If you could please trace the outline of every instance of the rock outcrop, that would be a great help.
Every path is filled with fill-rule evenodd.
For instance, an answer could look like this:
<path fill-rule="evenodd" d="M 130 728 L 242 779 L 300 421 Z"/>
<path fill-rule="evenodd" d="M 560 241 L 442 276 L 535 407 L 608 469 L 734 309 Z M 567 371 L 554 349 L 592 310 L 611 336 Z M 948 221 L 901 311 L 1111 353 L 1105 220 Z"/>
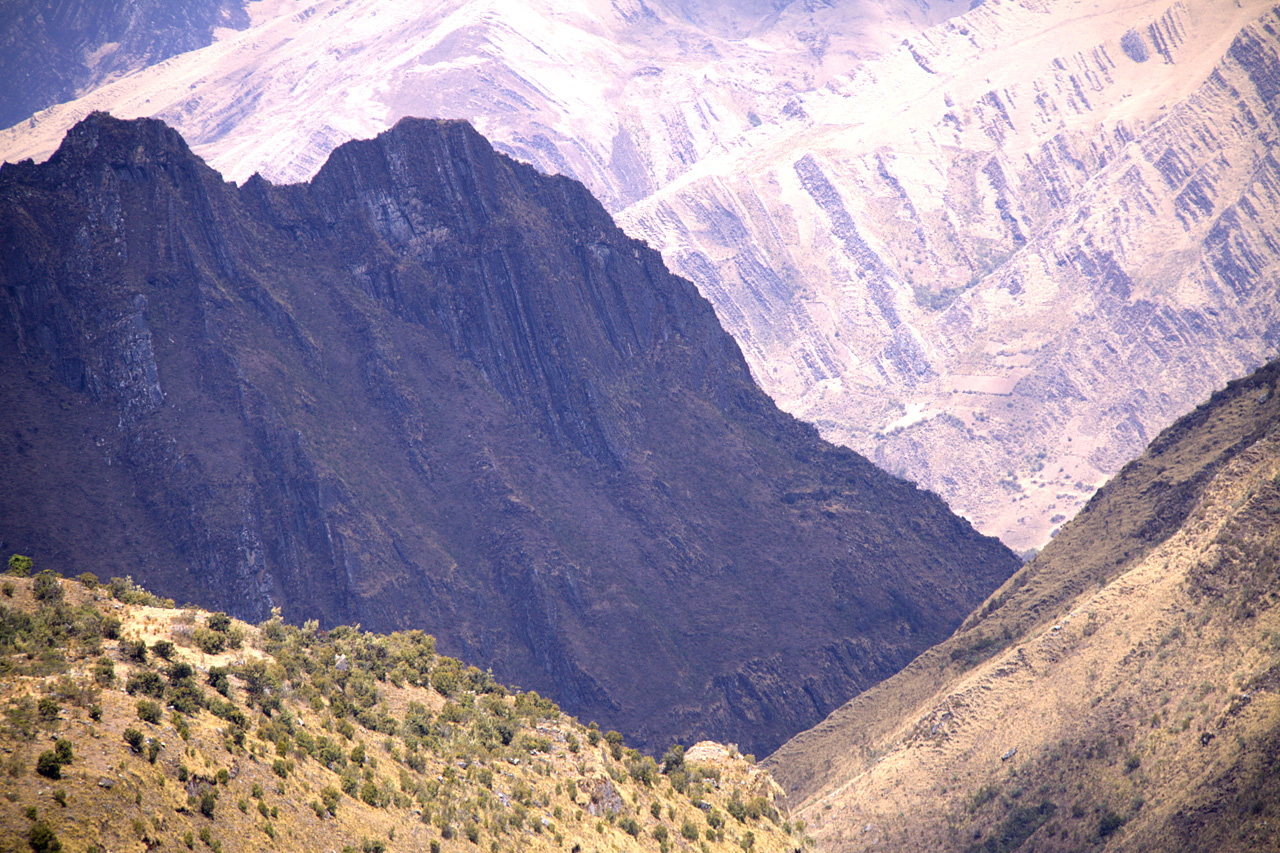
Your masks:
<path fill-rule="evenodd" d="M 669 273 L 656 252 L 624 235 L 580 183 L 542 175 L 497 153 L 467 124 L 405 120 L 376 139 L 342 145 L 310 183 L 277 187 L 256 176 L 236 188 L 198 160 L 175 132 L 156 120 L 120 121 L 97 113 L 76 126 L 47 164 L 6 164 L 0 172 L 0 281 L 3 359 L 0 401 L 10 420 L 0 440 L 2 542 L 70 575 L 86 570 L 132 576 L 165 595 L 260 619 L 278 605 L 287 617 L 384 629 L 429 626 L 444 648 L 657 749 L 676 738 L 717 737 L 761 754 L 937 642 L 1018 564 L 1010 552 L 950 513 L 940 499 L 884 472 L 778 410 L 753 381 L 739 350 L 692 284 Z"/>

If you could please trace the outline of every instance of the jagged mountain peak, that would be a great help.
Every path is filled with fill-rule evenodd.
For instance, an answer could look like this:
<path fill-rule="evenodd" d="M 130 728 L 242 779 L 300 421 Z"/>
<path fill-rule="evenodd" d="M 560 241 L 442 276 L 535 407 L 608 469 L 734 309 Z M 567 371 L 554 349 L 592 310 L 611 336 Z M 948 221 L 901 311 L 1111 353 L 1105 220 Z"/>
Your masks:
<path fill-rule="evenodd" d="M 4 376 L 0 399 L 18 418 L 0 448 L 5 475 L 20 485 L 3 496 L 1 540 L 73 575 L 92 558 L 99 573 L 130 574 L 169 595 L 260 618 L 276 605 L 290 618 L 391 628 L 432 624 L 443 647 L 629 734 L 648 747 L 714 734 L 761 753 L 940 638 L 1018 563 L 1010 552 L 950 513 L 939 498 L 882 472 L 778 410 L 753 381 L 739 350 L 693 285 L 668 273 L 657 253 L 624 235 L 580 184 L 511 161 L 464 123 L 406 120 L 377 138 L 340 147 L 310 183 L 224 182 L 157 121 L 86 118 L 54 162 L 6 167 L 0 175 L 0 222 Z"/>

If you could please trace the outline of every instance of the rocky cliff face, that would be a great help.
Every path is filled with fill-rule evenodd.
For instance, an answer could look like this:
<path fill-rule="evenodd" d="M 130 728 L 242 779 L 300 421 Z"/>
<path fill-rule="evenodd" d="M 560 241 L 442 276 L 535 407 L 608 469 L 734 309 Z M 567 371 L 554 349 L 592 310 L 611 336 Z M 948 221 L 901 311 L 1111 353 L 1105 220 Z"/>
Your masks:
<path fill-rule="evenodd" d="M 1276 352 L 1275 170 L 1277 27 L 1273 2 L 1251 0 L 1226 9 L 1214 0 L 901 4 L 625 3 L 441 4 L 430 9 L 351 0 L 287 5 L 242 35 L 120 81 L 2 135 L 6 159 L 50 153 L 67 127 L 94 108 L 167 118 L 230 177 L 308 178 L 336 144 L 410 114 L 468 118 L 518 158 L 583 180 L 632 233 L 651 242 L 712 301 L 761 383 L 787 410 L 818 424 L 824 434 L 937 492 L 981 527 L 1020 548 L 1037 546 L 1153 434 L 1215 386 Z"/>
<path fill-rule="evenodd" d="M 260 618 L 279 605 L 287 617 L 381 628 L 426 627 L 447 649 L 652 746 L 712 734 L 763 753 L 941 638 L 1017 565 L 1010 552 L 951 514 L 939 499 L 818 438 L 815 431 L 779 411 L 753 382 L 739 350 L 693 285 L 668 273 L 657 253 L 623 235 L 580 183 L 543 176 L 498 154 L 469 125 L 406 120 L 376 139 L 342 145 L 309 184 L 275 186 L 258 177 L 237 188 L 203 165 L 165 124 L 93 115 L 75 127 L 49 163 L 6 165 L 0 173 L 4 367 L 0 393 L 12 421 L 0 444 L 6 488 L 0 507 L 3 542 L 65 572 L 130 574 L 165 594 Z"/>
<path fill-rule="evenodd" d="M 126 4 L 106 4 L 76 0 L 58 2 L 42 1 L 10 4 L 0 12 L 0 74 L 8 82 L 0 96 L 0 126 L 11 126 L 52 105 L 71 100 L 110 81 L 182 53 L 195 50 L 212 43 L 217 27 L 246 28 L 250 22 L 243 0 L 218 0 L 212 3 L 187 0 L 139 0 Z"/>

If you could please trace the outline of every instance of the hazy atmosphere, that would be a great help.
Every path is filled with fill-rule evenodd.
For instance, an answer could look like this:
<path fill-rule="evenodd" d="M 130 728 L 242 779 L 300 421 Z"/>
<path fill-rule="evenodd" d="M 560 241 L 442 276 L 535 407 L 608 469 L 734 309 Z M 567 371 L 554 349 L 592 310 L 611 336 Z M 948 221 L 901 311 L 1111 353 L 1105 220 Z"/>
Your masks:
<path fill-rule="evenodd" d="M 0 15 L 0 358 L 3 586 L 0 602 L 0 849 L 626 850 L 1267 850 L 1280 846 L 1280 560 L 1277 356 L 1280 345 L 1280 6 L 1260 1 L 535 0 L 143 0 L 128 5 L 16 2 Z"/>

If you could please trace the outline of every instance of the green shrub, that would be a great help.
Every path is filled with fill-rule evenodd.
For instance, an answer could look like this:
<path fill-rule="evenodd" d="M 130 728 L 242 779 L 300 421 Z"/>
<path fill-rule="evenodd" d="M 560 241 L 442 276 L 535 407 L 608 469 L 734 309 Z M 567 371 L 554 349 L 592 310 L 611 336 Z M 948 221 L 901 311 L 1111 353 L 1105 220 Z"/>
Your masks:
<path fill-rule="evenodd" d="M 193 630 L 192 638 L 197 647 L 206 654 L 218 654 L 225 650 L 226 642 L 226 635 L 208 628 L 201 627 Z"/>
<path fill-rule="evenodd" d="M 34 853 L 57 853 L 62 850 L 61 843 L 53 829 L 45 820 L 39 820 L 31 828 L 28 834 L 28 843 Z"/>
<path fill-rule="evenodd" d="M 336 815 L 336 811 L 341 798 L 341 790 L 331 785 L 324 788 L 321 792 L 321 799 L 325 809 L 329 815 Z"/>
<path fill-rule="evenodd" d="M 32 589 L 34 598 L 39 601 L 49 603 L 56 603 L 63 600 L 63 591 L 59 577 L 55 572 L 47 569 L 37 574 L 33 582 Z"/>
<path fill-rule="evenodd" d="M 40 754 L 37 760 L 36 769 L 37 773 L 49 779 L 56 780 L 61 778 L 61 770 L 62 764 L 54 750 L 46 750 Z"/>
<path fill-rule="evenodd" d="M 207 790 L 201 795 L 199 806 L 200 812 L 206 817 L 213 819 L 216 805 L 216 796 L 213 790 Z"/>
<path fill-rule="evenodd" d="M 125 639 L 120 641 L 120 648 L 125 657 L 140 664 L 145 663 L 147 658 L 147 647 L 145 641 L 140 639 L 136 640 Z"/>
<path fill-rule="evenodd" d="M 126 691 L 131 695 L 141 694 L 157 699 L 162 699 L 165 691 L 165 683 L 158 673 L 150 671 L 143 671 L 130 676 L 126 683 Z"/>
<path fill-rule="evenodd" d="M 110 687 L 115 681 L 115 671 L 114 662 L 109 658 L 104 656 L 99 658 L 94 664 L 92 672 L 96 683 L 103 687 Z"/>
<path fill-rule="evenodd" d="M 65 765 L 73 762 L 74 758 L 73 746 L 70 740 L 63 738 L 58 738 L 55 744 L 55 752 L 59 762 Z"/>
<path fill-rule="evenodd" d="M 154 764 L 162 747 L 160 741 L 155 738 L 149 738 L 147 742 L 147 756 L 149 763 Z"/>
<path fill-rule="evenodd" d="M 609 730 L 604 736 L 605 741 L 609 744 L 610 752 L 614 760 L 621 760 L 623 744 L 623 736 L 617 731 Z"/>
<path fill-rule="evenodd" d="M 44 697 L 39 700 L 38 707 L 38 713 L 41 720 L 46 723 L 56 721 L 60 712 L 60 708 L 56 700 L 50 697 Z"/>
<path fill-rule="evenodd" d="M 145 739 L 144 735 L 141 731 L 131 728 L 127 728 L 123 733 L 123 737 L 126 743 L 128 743 L 134 753 L 141 753 Z"/>
<path fill-rule="evenodd" d="M 157 655 L 165 660 L 171 660 L 176 648 L 172 642 L 167 640 L 160 640 L 153 644 L 152 649 Z"/>
<path fill-rule="evenodd" d="M 1098 837 L 1104 839 L 1109 837 L 1122 827 L 1126 821 L 1124 817 L 1109 809 L 1100 818 L 1098 829 Z"/>
<path fill-rule="evenodd" d="M 162 708 L 157 702 L 147 699 L 138 700 L 137 707 L 136 705 L 138 718 L 143 721 L 152 724 L 159 724 L 162 718 Z"/>
<path fill-rule="evenodd" d="M 698 840 L 700 834 L 697 826 L 691 820 L 685 819 L 681 828 L 681 833 L 684 838 L 692 842 Z"/>
<path fill-rule="evenodd" d="M 667 840 L 669 835 L 667 827 L 664 825 L 660 824 L 652 830 L 652 837 L 660 843 L 665 843 Z"/>
<path fill-rule="evenodd" d="M 14 553 L 8 560 L 8 574 L 19 577 L 26 577 L 30 576 L 33 563 L 32 559 L 27 556 Z"/>
<path fill-rule="evenodd" d="M 207 678 L 209 685 L 224 697 L 229 697 L 230 687 L 229 672 L 229 668 L 213 666 L 209 668 Z"/>

